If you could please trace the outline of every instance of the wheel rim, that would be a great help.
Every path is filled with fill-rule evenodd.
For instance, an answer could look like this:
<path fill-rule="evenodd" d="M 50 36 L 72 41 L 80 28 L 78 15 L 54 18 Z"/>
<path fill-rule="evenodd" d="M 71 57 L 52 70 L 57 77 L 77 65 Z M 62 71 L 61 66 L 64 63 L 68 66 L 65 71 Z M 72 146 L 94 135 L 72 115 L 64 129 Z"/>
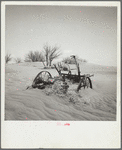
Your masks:
<path fill-rule="evenodd" d="M 86 83 L 87 88 L 91 88 L 91 85 L 90 80 L 87 76 Z"/>
<path fill-rule="evenodd" d="M 38 84 L 41 83 L 48 82 L 50 78 L 52 78 L 51 74 L 47 71 L 43 71 L 39 73 L 35 78 L 32 85 Z"/>
<path fill-rule="evenodd" d="M 47 82 L 48 82 L 51 77 L 52 79 L 52 77 L 49 72 L 45 71 L 41 72 L 39 76 L 36 78 L 41 80 Z"/>

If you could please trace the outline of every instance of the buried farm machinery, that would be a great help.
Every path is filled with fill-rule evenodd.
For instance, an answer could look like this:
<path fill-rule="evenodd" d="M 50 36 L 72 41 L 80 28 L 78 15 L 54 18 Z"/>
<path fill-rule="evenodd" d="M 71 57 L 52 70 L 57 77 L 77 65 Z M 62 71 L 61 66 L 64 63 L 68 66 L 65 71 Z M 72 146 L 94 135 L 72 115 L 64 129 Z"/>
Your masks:
<path fill-rule="evenodd" d="M 43 89 L 48 85 L 54 84 L 57 80 L 61 80 L 62 81 L 62 85 L 67 92 L 66 88 L 67 89 L 69 87 L 66 82 L 66 78 L 67 79 L 73 83 L 78 83 L 78 85 L 76 91 L 78 92 L 81 88 L 82 87 L 92 88 L 92 82 L 90 78 L 91 77 L 95 75 L 85 74 L 87 75 L 81 75 L 80 72 L 79 63 L 77 63 L 76 58 L 73 54 L 71 57 L 75 60 L 75 63 L 77 67 L 78 74 L 76 75 L 77 74 L 72 74 L 70 69 L 68 65 L 69 64 L 65 64 L 64 66 L 60 64 L 56 65 L 55 63 L 54 66 L 55 68 L 59 74 L 59 77 L 55 77 L 53 78 L 51 74 L 49 73 L 51 72 L 46 71 L 42 71 L 39 73 L 37 75 L 33 81 L 32 86 L 32 88 L 36 88 Z M 68 71 L 68 73 L 64 73 L 61 71 Z"/>

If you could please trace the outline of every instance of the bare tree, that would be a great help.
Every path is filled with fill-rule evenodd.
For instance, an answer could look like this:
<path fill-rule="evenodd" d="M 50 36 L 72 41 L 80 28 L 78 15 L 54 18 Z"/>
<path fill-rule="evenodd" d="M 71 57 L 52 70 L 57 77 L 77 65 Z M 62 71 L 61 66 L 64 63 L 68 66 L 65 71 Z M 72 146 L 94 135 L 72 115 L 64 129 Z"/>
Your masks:
<path fill-rule="evenodd" d="M 71 58 L 69 57 L 65 57 L 67 58 L 64 58 L 62 62 L 66 63 L 71 64 Z"/>
<path fill-rule="evenodd" d="M 50 50 L 49 59 L 49 66 L 51 66 L 52 61 L 56 58 L 58 58 L 61 54 L 61 50 L 60 52 L 59 47 L 56 46 L 54 47 Z"/>
<path fill-rule="evenodd" d="M 38 51 L 32 52 L 34 51 L 30 51 L 26 56 L 24 61 L 27 62 L 43 62 L 44 67 L 45 66 L 44 61 L 45 61 L 44 57 L 42 53 Z"/>
<path fill-rule="evenodd" d="M 35 58 L 34 60 L 34 55 L 32 51 L 28 51 L 30 52 L 27 54 L 26 53 L 25 60 L 23 61 L 28 62 L 32 62 L 30 61 L 34 62 Z"/>
<path fill-rule="evenodd" d="M 47 44 L 45 44 L 43 48 L 44 48 L 44 50 L 46 61 L 46 66 L 49 66 L 47 65 L 51 66 L 52 61 L 57 58 L 61 55 L 61 53 L 59 49 L 60 48 L 56 46 L 52 47 Z"/>
<path fill-rule="evenodd" d="M 46 66 L 48 66 L 49 62 L 49 55 L 51 48 L 52 47 L 48 46 L 48 44 L 46 44 L 43 46 L 44 50 L 45 58 L 46 62 Z"/>
<path fill-rule="evenodd" d="M 11 54 L 6 54 L 5 57 L 5 62 L 6 64 L 10 61 L 12 60 Z"/>

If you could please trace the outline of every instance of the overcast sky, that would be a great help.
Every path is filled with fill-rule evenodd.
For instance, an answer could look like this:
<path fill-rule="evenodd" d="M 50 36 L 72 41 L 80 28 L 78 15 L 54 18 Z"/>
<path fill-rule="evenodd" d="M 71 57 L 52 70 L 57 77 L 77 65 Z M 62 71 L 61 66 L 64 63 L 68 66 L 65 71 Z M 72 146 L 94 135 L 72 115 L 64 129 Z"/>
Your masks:
<path fill-rule="evenodd" d="M 110 65 L 116 66 L 117 62 L 117 7 L 107 7 L 73 6 L 22 6 L 18 5 L 14 6 L 8 5 L 6 8 L 5 21 L 6 27 L 5 42 L 5 49 L 6 53 L 11 53 L 15 57 L 19 57 L 23 58 L 25 54 L 27 54 L 30 50 L 34 51 L 39 50 L 43 51 L 43 44 L 47 43 L 52 46 L 56 45 L 59 46 L 63 53 L 60 59 L 67 56 L 73 55 L 77 55 L 81 58 L 85 59 L 92 63 L 112 66 Z"/>

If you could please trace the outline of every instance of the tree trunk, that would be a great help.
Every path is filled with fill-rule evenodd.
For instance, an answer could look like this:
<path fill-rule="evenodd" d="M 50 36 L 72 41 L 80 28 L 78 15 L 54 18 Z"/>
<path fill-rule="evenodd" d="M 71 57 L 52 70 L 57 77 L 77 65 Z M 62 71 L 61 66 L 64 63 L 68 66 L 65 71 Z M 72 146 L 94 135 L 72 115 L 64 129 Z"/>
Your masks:
<path fill-rule="evenodd" d="M 51 66 L 51 59 L 49 62 L 49 66 Z"/>
<path fill-rule="evenodd" d="M 45 68 L 45 63 L 43 62 L 42 62 L 44 66 Z"/>
<path fill-rule="evenodd" d="M 48 66 L 48 58 L 46 56 L 46 66 Z"/>
<path fill-rule="evenodd" d="M 52 60 L 49 60 L 49 66 L 51 66 Z"/>

